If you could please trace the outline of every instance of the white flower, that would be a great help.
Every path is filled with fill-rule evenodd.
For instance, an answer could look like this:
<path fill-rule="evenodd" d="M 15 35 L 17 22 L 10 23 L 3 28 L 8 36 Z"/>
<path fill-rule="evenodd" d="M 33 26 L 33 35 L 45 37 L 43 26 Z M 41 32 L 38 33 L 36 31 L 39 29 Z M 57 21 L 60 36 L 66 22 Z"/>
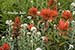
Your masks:
<path fill-rule="evenodd" d="M 28 35 L 32 34 L 30 33 L 32 32 L 27 32 Z"/>
<path fill-rule="evenodd" d="M 37 30 L 37 28 L 33 26 L 32 28 L 31 26 L 31 31 L 35 33 Z"/>
<path fill-rule="evenodd" d="M 33 17 L 31 16 L 27 16 L 28 19 L 31 19 Z"/>
<path fill-rule="evenodd" d="M 4 37 L 6 36 L 2 36 L 2 39 L 6 38 Z"/>
<path fill-rule="evenodd" d="M 54 27 L 56 27 L 56 24 L 54 24 Z"/>
<path fill-rule="evenodd" d="M 38 11 L 37 14 L 40 14 L 40 11 Z"/>
<path fill-rule="evenodd" d="M 74 46 L 70 44 L 69 47 L 69 49 L 68 50 L 72 49 L 73 47 L 74 49 Z"/>
<path fill-rule="evenodd" d="M 60 7 L 60 2 L 58 4 Z"/>
<path fill-rule="evenodd" d="M 45 23 L 42 23 L 43 26 Z"/>
<path fill-rule="evenodd" d="M 41 40 L 45 40 L 46 37 L 44 36 L 40 37 L 43 39 Z"/>
<path fill-rule="evenodd" d="M 73 48 L 74 48 L 74 46 L 70 44 L 70 47 Z"/>
<path fill-rule="evenodd" d="M 31 4 L 32 3 L 34 2 L 31 0 Z"/>
<path fill-rule="evenodd" d="M 75 11 L 73 11 L 72 14 L 75 15 Z"/>
<path fill-rule="evenodd" d="M 75 3 L 73 2 L 72 1 L 71 6 L 75 7 Z"/>
<path fill-rule="evenodd" d="M 31 43 L 33 43 L 33 40 L 30 40 Z"/>
<path fill-rule="evenodd" d="M 20 39 L 20 36 L 16 37 L 19 39 Z"/>
<path fill-rule="evenodd" d="M 23 15 L 20 16 L 23 17 Z M 20 12 L 21 14 L 21 11 Z"/>
<path fill-rule="evenodd" d="M 74 23 L 75 21 L 73 19 L 72 23 Z"/>
<path fill-rule="evenodd" d="M 40 35 L 41 35 L 41 32 L 38 32 L 35 34 Z"/>
<path fill-rule="evenodd" d="M 6 24 L 11 25 L 13 24 L 12 20 L 6 20 Z"/>
<path fill-rule="evenodd" d="M 42 50 L 42 49 L 38 47 L 38 48 L 35 49 L 37 50 Z"/>
<path fill-rule="evenodd" d="M 25 27 L 24 28 L 28 26 L 25 22 L 24 24 L 21 24 L 21 27 Z"/>
<path fill-rule="evenodd" d="M 32 23 L 34 23 L 33 19 L 31 22 Z"/>
<path fill-rule="evenodd" d="M 54 24 L 54 29 L 56 29 L 56 24 Z"/>
<path fill-rule="evenodd" d="M 12 36 L 11 38 L 10 36 L 10 40 L 13 40 Z"/>

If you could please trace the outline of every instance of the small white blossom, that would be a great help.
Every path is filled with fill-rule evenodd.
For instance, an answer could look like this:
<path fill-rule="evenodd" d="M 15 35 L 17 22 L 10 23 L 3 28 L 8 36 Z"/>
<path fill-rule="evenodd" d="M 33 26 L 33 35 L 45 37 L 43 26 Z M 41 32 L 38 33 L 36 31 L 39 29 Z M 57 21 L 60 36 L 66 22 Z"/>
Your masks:
<path fill-rule="evenodd" d="M 43 26 L 45 23 L 42 23 Z"/>
<path fill-rule="evenodd" d="M 69 49 L 68 50 L 72 49 L 73 47 L 74 49 L 74 46 L 70 44 L 69 47 Z"/>
<path fill-rule="evenodd" d="M 6 20 L 6 24 L 11 25 L 13 24 L 12 20 Z"/>
<path fill-rule="evenodd" d="M 20 16 L 23 17 L 23 15 Z M 20 12 L 21 14 L 21 11 Z"/>
<path fill-rule="evenodd" d="M 6 38 L 4 37 L 6 36 L 2 36 L 2 39 Z"/>
<path fill-rule="evenodd" d="M 54 27 L 56 27 L 56 24 L 54 24 Z"/>
<path fill-rule="evenodd" d="M 38 11 L 37 14 L 40 14 L 40 11 Z"/>
<path fill-rule="evenodd" d="M 11 38 L 10 36 L 10 40 L 13 40 L 12 36 Z"/>
<path fill-rule="evenodd" d="M 19 39 L 20 39 L 20 36 L 16 37 Z"/>
<path fill-rule="evenodd" d="M 73 11 L 72 14 L 75 15 L 75 11 Z"/>
<path fill-rule="evenodd" d="M 64 11 L 61 9 L 59 9 L 60 14 L 62 12 Z"/>
<path fill-rule="evenodd" d="M 37 28 L 35 27 L 31 27 L 31 31 L 34 32 L 38 31 L 37 30 Z"/>
<path fill-rule="evenodd" d="M 28 19 L 31 19 L 33 17 L 31 16 L 27 16 Z"/>
<path fill-rule="evenodd" d="M 41 32 L 38 32 L 35 34 L 40 35 L 41 35 Z"/>
<path fill-rule="evenodd" d="M 33 19 L 31 22 L 32 23 L 34 23 Z"/>
<path fill-rule="evenodd" d="M 31 4 L 32 3 L 34 2 L 31 0 Z"/>
<path fill-rule="evenodd" d="M 56 24 L 54 24 L 54 29 L 56 29 Z"/>
<path fill-rule="evenodd" d="M 30 33 L 32 32 L 27 32 L 28 35 L 32 34 Z"/>
<path fill-rule="evenodd" d="M 24 24 L 21 24 L 21 27 L 25 27 L 24 28 L 28 26 L 25 22 Z"/>
<path fill-rule="evenodd" d="M 73 48 L 74 48 L 74 46 L 70 44 L 70 47 Z"/>
<path fill-rule="evenodd" d="M 38 47 L 38 48 L 35 49 L 37 50 L 42 50 L 42 49 Z"/>
<path fill-rule="evenodd" d="M 40 37 L 43 39 L 41 40 L 45 40 L 46 37 L 44 36 Z"/>
<path fill-rule="evenodd" d="M 30 40 L 31 43 L 33 43 L 33 40 Z"/>
<path fill-rule="evenodd" d="M 73 2 L 72 1 L 71 6 L 75 7 L 75 3 Z"/>
<path fill-rule="evenodd" d="M 75 21 L 73 19 L 72 23 L 74 23 Z"/>
<path fill-rule="evenodd" d="M 58 4 L 60 7 L 60 2 Z"/>

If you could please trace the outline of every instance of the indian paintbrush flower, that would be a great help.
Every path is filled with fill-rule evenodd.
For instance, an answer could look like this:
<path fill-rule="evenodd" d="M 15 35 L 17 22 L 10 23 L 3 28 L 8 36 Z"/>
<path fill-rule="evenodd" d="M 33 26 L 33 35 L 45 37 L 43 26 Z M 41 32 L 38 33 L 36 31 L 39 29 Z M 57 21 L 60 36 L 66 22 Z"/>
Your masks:
<path fill-rule="evenodd" d="M 62 16 L 64 19 L 68 19 L 72 18 L 72 15 L 70 11 L 69 10 L 65 10 L 64 12 L 63 10 Z"/>

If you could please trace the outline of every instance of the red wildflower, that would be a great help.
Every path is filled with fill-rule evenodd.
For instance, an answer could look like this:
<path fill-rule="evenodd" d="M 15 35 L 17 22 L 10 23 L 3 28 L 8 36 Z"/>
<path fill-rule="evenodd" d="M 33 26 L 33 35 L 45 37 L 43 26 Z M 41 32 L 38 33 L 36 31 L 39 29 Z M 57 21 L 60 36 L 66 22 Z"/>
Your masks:
<path fill-rule="evenodd" d="M 60 30 L 67 30 L 69 26 L 69 22 L 68 21 L 64 22 L 62 19 L 59 21 L 58 28 Z"/>
<path fill-rule="evenodd" d="M 48 6 L 49 6 L 53 5 L 54 1 L 55 0 L 49 0 L 48 2 Z"/>
<path fill-rule="evenodd" d="M 20 24 L 20 19 L 21 18 L 17 17 L 15 19 L 15 24 L 18 25 Z"/>
<path fill-rule="evenodd" d="M 34 25 L 33 24 L 29 24 L 27 28 L 29 29 L 27 30 L 31 30 L 31 29 Z"/>
<path fill-rule="evenodd" d="M 15 29 L 20 27 L 21 22 L 19 17 L 17 17 L 15 18 L 14 27 Z"/>
<path fill-rule="evenodd" d="M 58 15 L 57 11 L 53 10 L 50 10 L 50 16 L 54 17 Z"/>
<path fill-rule="evenodd" d="M 16 37 L 19 35 L 20 25 L 21 24 L 20 19 L 19 17 L 16 17 L 14 22 L 13 29 L 13 36 Z"/>
<path fill-rule="evenodd" d="M 37 15 L 37 10 L 38 12 L 37 8 L 33 7 L 29 9 L 29 15 L 33 16 L 36 15 Z"/>
<path fill-rule="evenodd" d="M 62 17 L 66 19 L 68 19 L 72 17 L 72 15 L 70 11 L 66 10 L 62 13 Z"/>
<path fill-rule="evenodd" d="M 0 49 L 0 50 L 4 50 L 1 46 Z"/>
<path fill-rule="evenodd" d="M 48 20 L 50 16 L 50 9 L 42 9 L 40 15 L 41 16 L 46 20 Z"/>
<path fill-rule="evenodd" d="M 58 15 L 57 11 L 48 9 L 42 9 L 41 13 L 40 14 L 41 17 L 42 15 L 43 19 L 48 20 L 53 20 L 54 16 L 57 16 Z"/>
<path fill-rule="evenodd" d="M 8 43 L 4 43 L 2 48 L 5 50 L 10 50 L 10 47 Z"/>

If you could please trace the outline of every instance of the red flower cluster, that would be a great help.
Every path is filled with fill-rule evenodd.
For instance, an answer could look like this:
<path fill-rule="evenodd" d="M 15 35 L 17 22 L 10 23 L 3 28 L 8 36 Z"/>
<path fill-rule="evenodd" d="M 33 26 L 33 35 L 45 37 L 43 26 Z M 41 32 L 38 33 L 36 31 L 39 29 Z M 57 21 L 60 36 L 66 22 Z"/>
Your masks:
<path fill-rule="evenodd" d="M 59 30 L 67 30 L 69 26 L 69 22 L 68 21 L 64 22 L 65 21 L 61 19 L 59 22 L 58 27 Z"/>
<path fill-rule="evenodd" d="M 13 29 L 13 36 L 16 37 L 20 34 L 18 33 L 19 31 L 21 22 L 19 17 L 16 17 L 14 22 Z"/>
<path fill-rule="evenodd" d="M 33 7 L 29 9 L 29 15 L 33 16 L 36 15 L 37 15 L 37 10 L 38 12 L 37 8 Z"/>
<path fill-rule="evenodd" d="M 3 46 L 0 47 L 0 50 L 10 50 L 10 47 L 8 43 L 4 43 Z"/>
<path fill-rule="evenodd" d="M 41 16 L 42 16 L 44 20 L 53 20 L 54 17 L 58 15 L 58 12 L 54 10 L 46 9 L 42 9 L 40 15 Z"/>
<path fill-rule="evenodd" d="M 72 15 L 70 11 L 66 10 L 62 13 L 62 17 L 66 19 L 68 19 L 72 17 Z"/>
<path fill-rule="evenodd" d="M 29 24 L 27 28 L 29 29 L 27 30 L 31 30 L 31 29 L 34 25 L 33 24 Z"/>

